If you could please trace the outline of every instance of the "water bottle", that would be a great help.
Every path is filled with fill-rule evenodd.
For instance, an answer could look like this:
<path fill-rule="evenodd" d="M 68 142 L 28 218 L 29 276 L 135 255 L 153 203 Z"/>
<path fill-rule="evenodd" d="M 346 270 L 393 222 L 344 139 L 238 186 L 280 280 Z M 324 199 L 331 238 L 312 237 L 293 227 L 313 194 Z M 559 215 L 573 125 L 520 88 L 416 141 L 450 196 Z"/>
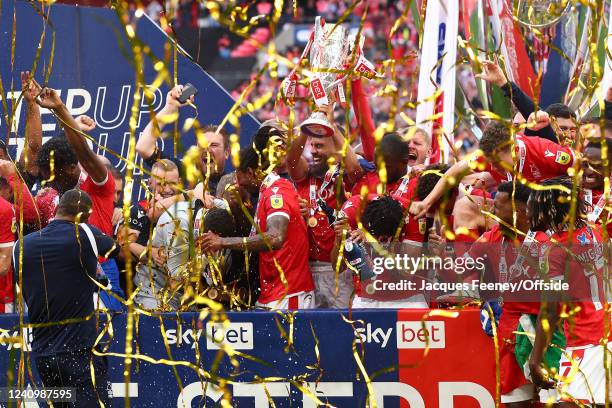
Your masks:
<path fill-rule="evenodd" d="M 334 209 L 333 209 L 327 205 L 327 204 L 323 199 L 319 198 L 318 200 L 317 198 L 317 204 L 326 215 L 330 226 L 335 222 L 336 218 Z"/>
<path fill-rule="evenodd" d="M 362 282 L 370 279 L 376 276 L 370 263 L 366 256 L 367 252 L 365 248 L 362 244 L 353 242 L 350 238 L 346 238 L 344 246 L 344 256 L 348 263 L 359 272 L 360 279 Z M 320 198 L 316 201 L 322 211 L 327 215 L 330 227 L 336 220 L 335 211 L 327 205 L 325 201 Z"/>
<path fill-rule="evenodd" d="M 359 272 L 360 280 L 363 282 L 371 279 L 376 276 L 370 263 L 369 259 L 366 258 L 366 250 L 362 244 L 353 242 L 350 238 L 346 238 L 344 246 L 344 256 L 348 263 Z"/>

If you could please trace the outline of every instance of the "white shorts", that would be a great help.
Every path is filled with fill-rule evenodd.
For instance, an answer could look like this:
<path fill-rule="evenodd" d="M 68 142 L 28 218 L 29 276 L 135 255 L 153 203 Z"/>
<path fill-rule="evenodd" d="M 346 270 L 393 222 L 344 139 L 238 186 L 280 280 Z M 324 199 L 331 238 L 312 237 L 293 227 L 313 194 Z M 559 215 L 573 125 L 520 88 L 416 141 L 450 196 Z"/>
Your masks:
<path fill-rule="evenodd" d="M 308 292 L 301 292 L 293 294 L 290 294 L 281 299 L 273 301 L 268 303 L 264 303 L 256 302 L 256 307 L 264 308 L 272 310 L 286 310 L 309 309 L 314 309 L 314 291 L 310 291 Z"/>
<path fill-rule="evenodd" d="M 327 262 L 313 261 L 309 263 L 315 287 L 314 308 L 326 308 L 345 309 L 349 307 L 350 300 L 353 290 L 353 286 L 352 272 L 349 270 L 340 271 L 338 275 L 338 280 L 336 284 L 336 273 L 331 263 Z"/>
<path fill-rule="evenodd" d="M 530 384 L 525 384 L 517 388 L 506 394 L 501 394 L 501 403 L 505 404 L 518 402 L 529 401 L 533 400 L 535 388 L 533 384 L 529 383 Z M 556 390 L 541 389 L 539 393 L 539 400 L 541 403 L 554 402 L 557 400 L 557 394 Z"/>
<path fill-rule="evenodd" d="M 384 309 L 388 308 L 393 309 L 415 309 L 428 308 L 428 305 L 423 294 L 418 294 L 406 299 L 394 300 L 386 300 L 384 301 L 359 297 L 356 296 L 353 300 L 352 307 L 354 309 L 366 309 L 370 308 L 375 309 Z"/>
<path fill-rule="evenodd" d="M 575 399 L 585 403 L 605 404 L 605 366 L 609 367 L 612 363 L 612 343 L 608 343 L 608 351 L 606 353 L 603 345 L 592 345 L 577 347 L 568 347 L 561 356 L 559 373 L 562 378 L 558 386 L 560 396 L 558 401 L 571 401 Z M 608 361 L 604 366 L 604 357 Z M 612 383 L 608 385 L 612 387 Z M 612 402 L 611 398 L 608 402 Z"/>

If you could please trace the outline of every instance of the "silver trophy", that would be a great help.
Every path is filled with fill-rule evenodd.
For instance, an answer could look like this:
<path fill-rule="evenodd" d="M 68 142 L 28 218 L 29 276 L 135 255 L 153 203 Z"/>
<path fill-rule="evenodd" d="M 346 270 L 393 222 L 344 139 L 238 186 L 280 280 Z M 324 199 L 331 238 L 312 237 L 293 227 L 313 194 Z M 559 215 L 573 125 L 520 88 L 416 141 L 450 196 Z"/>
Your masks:
<path fill-rule="evenodd" d="M 347 30 L 340 25 L 325 24 L 318 16 L 315 21 L 314 36 L 310 51 L 310 64 L 313 74 L 310 80 L 310 90 L 317 106 L 327 105 L 331 102 L 330 97 L 341 83 L 343 78 L 339 78 L 339 74 L 343 67 L 348 51 Z M 332 136 L 334 131 L 324 112 L 316 111 L 300 125 L 300 130 L 309 136 Z"/>

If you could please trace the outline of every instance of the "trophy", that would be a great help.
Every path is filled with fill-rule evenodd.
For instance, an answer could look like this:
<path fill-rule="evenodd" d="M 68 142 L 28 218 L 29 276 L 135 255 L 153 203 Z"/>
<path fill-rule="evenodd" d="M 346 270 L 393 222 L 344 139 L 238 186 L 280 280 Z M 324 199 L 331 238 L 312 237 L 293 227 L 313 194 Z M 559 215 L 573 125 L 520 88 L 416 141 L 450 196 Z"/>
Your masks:
<path fill-rule="evenodd" d="M 310 90 L 317 106 L 326 105 L 330 103 L 329 95 L 335 92 L 342 80 L 339 76 L 339 72 L 343 69 L 348 49 L 346 28 L 340 25 L 325 25 L 320 16 L 315 19 L 314 35 L 310 51 L 310 64 L 314 74 L 310 81 Z M 300 130 L 309 136 L 332 136 L 334 131 L 324 112 L 316 111 L 300 125 Z"/>
<path fill-rule="evenodd" d="M 327 105 L 331 103 L 330 95 L 337 93 L 338 99 L 341 103 L 345 102 L 342 82 L 347 78 L 346 72 L 352 71 L 359 75 L 369 78 L 380 77 L 372 63 L 365 58 L 362 50 L 364 37 L 349 36 L 346 28 L 341 25 L 326 25 L 324 20 L 320 17 L 316 17 L 314 30 L 311 34 L 308 42 L 299 60 L 309 57 L 311 68 L 313 72 L 310 81 L 310 90 L 317 106 Z M 330 137 L 334 131 L 324 112 L 316 111 L 300 125 L 300 131 L 309 136 Z M 295 96 L 299 70 L 299 62 L 284 80 L 281 86 L 281 93 L 286 101 L 292 103 Z M 354 64 L 349 67 L 348 63 L 355 51 Z"/>

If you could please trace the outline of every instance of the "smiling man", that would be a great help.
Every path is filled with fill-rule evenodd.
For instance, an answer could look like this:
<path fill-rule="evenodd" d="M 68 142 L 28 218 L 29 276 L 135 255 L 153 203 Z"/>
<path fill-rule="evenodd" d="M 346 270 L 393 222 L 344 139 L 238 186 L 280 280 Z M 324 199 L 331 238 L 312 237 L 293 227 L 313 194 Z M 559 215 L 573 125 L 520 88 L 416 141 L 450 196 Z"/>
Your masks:
<path fill-rule="evenodd" d="M 348 147 L 344 159 L 341 151 L 344 143 L 344 136 L 342 131 L 334 125 L 335 134 L 331 137 L 316 137 L 299 134 L 290 145 L 287 154 L 288 173 L 295 182 L 300 199 L 300 204 L 307 221 L 309 245 L 309 262 L 315 284 L 315 307 L 347 308 L 353 287 L 350 272 L 341 273 L 336 284 L 336 273 L 332 267 L 330 255 L 334 245 L 334 234 L 324 209 L 338 210 L 344 202 L 350 187 L 363 173 L 357 155 Z M 302 155 L 306 142 L 309 141 L 313 161 L 310 165 Z M 322 107 L 331 123 L 334 123 L 331 107 Z M 330 165 L 330 159 L 339 164 L 344 161 L 344 166 Z M 344 182 L 338 187 L 340 176 Z"/>
<path fill-rule="evenodd" d="M 572 149 L 538 137 L 527 137 L 519 133 L 513 138 L 509 127 L 506 123 L 492 122 L 486 126 L 479 144 L 479 150 L 467 158 L 458 162 L 451 167 L 440 180 L 430 194 L 420 202 L 416 202 L 411 205 L 410 212 L 418 217 L 426 214 L 429 208 L 437 202 L 447 190 L 460 181 L 467 175 L 480 172 L 479 178 L 486 180 L 488 186 L 493 187 L 505 181 L 512 181 L 517 174 L 528 181 L 539 183 L 546 179 L 567 174 L 567 169 L 572 167 L 575 157 Z M 449 186 L 452 181 L 453 185 Z"/>

